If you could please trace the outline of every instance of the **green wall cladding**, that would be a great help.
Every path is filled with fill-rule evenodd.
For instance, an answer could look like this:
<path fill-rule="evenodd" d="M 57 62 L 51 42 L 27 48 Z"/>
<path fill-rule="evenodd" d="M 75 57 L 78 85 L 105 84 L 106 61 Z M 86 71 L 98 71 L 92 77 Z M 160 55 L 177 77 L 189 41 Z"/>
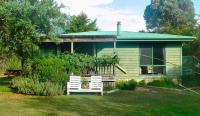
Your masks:
<path fill-rule="evenodd" d="M 181 43 L 166 43 L 165 51 L 166 53 L 166 75 L 140 75 L 139 58 L 139 43 L 131 42 L 117 42 L 116 47 L 117 47 L 116 50 L 118 55 L 120 59 L 119 65 L 124 69 L 126 70 L 127 74 L 125 74 L 116 68 L 115 71 L 115 72 L 117 79 L 131 79 L 133 78 L 139 80 L 146 78 L 165 77 L 172 77 L 176 78 L 178 76 L 182 75 L 182 48 Z M 114 51 L 114 45 L 111 41 L 110 43 L 96 43 L 96 54 L 98 57 L 104 55 L 113 55 Z M 58 52 L 57 49 L 57 45 L 52 43 L 48 44 L 47 44 L 40 46 L 42 55 L 43 54 L 54 53 L 56 54 Z M 79 49 L 76 48 L 83 48 L 80 50 L 85 50 L 92 54 L 93 48 L 93 43 L 89 43 L 92 45 L 81 43 L 75 44 L 75 51 Z M 88 51 L 88 45 L 90 49 Z M 69 43 L 68 47 L 70 45 Z"/>
<path fill-rule="evenodd" d="M 127 43 L 123 42 L 125 43 L 117 43 L 116 48 L 117 53 L 120 59 L 119 65 L 124 69 L 126 70 L 127 74 L 125 74 L 118 69 L 116 67 L 115 72 L 117 79 L 130 79 L 138 76 L 139 68 L 139 48 L 138 50 L 139 45 L 134 43 Z M 108 55 L 113 55 L 114 51 L 113 47 L 113 43 L 103 43 L 105 44 L 100 43 L 102 44 L 97 44 L 97 56 Z"/>
<path fill-rule="evenodd" d="M 132 79 L 132 78 L 140 80 L 140 79 L 149 78 L 169 77 L 173 77 L 176 78 L 176 77 L 181 75 L 182 73 L 182 66 L 181 68 L 182 62 L 182 48 L 180 43 L 172 43 L 174 44 L 169 43 L 165 44 L 166 46 L 165 50 L 166 52 L 166 75 L 140 75 L 139 58 L 139 43 L 129 42 L 130 43 L 122 42 L 119 43 L 119 42 L 118 41 L 116 51 L 117 49 L 117 53 L 120 59 L 120 61 L 119 65 L 127 71 L 127 74 L 122 73 L 120 70 L 116 69 L 115 70 L 117 79 Z M 97 56 L 108 55 L 112 55 L 113 53 L 113 43 L 107 43 L 101 44 L 103 43 L 97 45 Z"/>
<path fill-rule="evenodd" d="M 136 77 L 138 77 L 139 73 L 139 45 L 134 43 L 117 43 L 117 52 L 120 59 L 119 65 L 127 71 L 127 74 L 122 73 L 120 70 L 116 69 L 116 75 L 118 78 L 119 79 L 130 79 Z"/>
<path fill-rule="evenodd" d="M 182 45 L 177 43 L 178 44 L 167 44 L 166 47 L 166 73 L 168 77 L 176 77 L 182 75 Z"/>
<path fill-rule="evenodd" d="M 97 56 L 99 57 L 103 55 L 113 55 L 114 51 L 113 47 L 114 49 L 114 44 L 112 43 L 97 43 L 96 46 Z"/>

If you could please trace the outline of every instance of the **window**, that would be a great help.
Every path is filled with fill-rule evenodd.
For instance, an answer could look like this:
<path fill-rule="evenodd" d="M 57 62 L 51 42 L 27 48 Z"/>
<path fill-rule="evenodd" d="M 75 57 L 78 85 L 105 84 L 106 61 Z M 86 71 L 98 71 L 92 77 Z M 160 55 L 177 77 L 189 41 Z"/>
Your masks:
<path fill-rule="evenodd" d="M 149 44 L 141 44 L 140 47 L 140 74 L 164 74 L 165 72 L 165 50 L 163 45 Z"/>

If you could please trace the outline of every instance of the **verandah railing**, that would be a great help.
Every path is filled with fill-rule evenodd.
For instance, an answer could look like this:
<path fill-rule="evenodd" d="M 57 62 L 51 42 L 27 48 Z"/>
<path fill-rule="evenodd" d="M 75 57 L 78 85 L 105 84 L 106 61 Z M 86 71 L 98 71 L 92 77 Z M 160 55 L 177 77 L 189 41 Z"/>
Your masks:
<path fill-rule="evenodd" d="M 111 77 L 115 76 L 115 72 L 114 65 L 110 64 L 111 65 L 104 66 L 98 65 L 94 67 L 96 68 L 84 68 L 83 71 L 83 76 L 88 77 L 89 76 L 96 75 L 100 75 L 106 77 Z"/>

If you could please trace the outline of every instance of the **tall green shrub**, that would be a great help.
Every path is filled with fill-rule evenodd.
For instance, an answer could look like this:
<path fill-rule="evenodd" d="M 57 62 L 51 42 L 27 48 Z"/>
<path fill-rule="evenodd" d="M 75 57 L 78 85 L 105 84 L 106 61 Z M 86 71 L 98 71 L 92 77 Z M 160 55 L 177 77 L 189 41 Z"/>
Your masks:
<path fill-rule="evenodd" d="M 38 78 L 39 81 L 46 82 L 48 81 L 53 82 L 64 84 L 65 84 L 68 78 L 68 76 L 66 72 L 66 69 L 64 60 L 62 59 L 57 56 L 53 55 L 47 55 L 49 56 L 44 56 L 35 58 L 32 63 L 32 75 L 33 75 L 37 78 Z"/>

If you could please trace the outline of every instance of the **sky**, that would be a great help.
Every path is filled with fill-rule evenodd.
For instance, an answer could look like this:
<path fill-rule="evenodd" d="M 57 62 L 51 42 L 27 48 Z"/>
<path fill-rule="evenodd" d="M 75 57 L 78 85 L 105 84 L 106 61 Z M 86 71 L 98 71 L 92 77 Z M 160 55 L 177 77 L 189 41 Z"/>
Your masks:
<path fill-rule="evenodd" d="M 89 18 L 93 20 L 97 18 L 97 25 L 100 30 L 105 31 L 115 31 L 116 27 L 117 21 L 120 21 L 122 25 L 122 30 L 125 31 L 134 31 L 136 32 L 140 30 L 146 30 L 146 27 L 145 22 L 143 17 L 144 11 L 147 5 L 149 5 L 151 0 L 57 0 L 55 1 L 59 4 L 61 3 L 66 7 L 62 9 L 62 12 L 72 15 L 77 15 L 81 13 L 82 11 L 87 14 Z M 192 0 L 194 4 L 196 14 L 200 14 L 200 0 Z"/>

